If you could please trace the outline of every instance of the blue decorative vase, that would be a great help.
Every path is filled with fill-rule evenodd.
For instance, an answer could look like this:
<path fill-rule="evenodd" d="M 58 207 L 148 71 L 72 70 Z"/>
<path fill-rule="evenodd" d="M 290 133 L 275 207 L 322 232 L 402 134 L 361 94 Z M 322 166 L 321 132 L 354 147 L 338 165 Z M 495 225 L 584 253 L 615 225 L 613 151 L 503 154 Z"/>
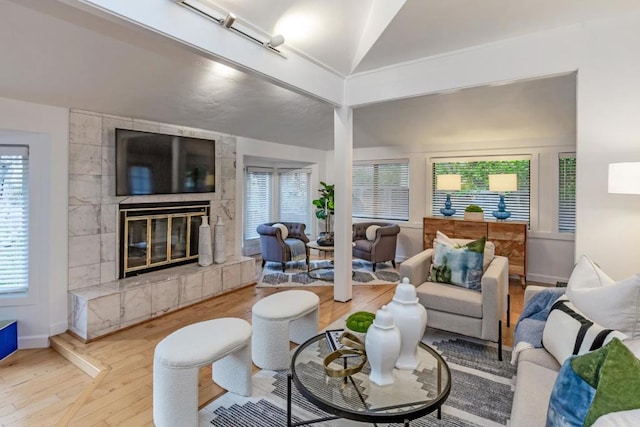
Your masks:
<path fill-rule="evenodd" d="M 500 200 L 498 204 L 498 209 L 497 211 L 493 211 L 492 213 L 495 218 L 499 220 L 505 220 L 511 216 L 511 212 L 507 211 L 506 210 L 506 205 L 504 201 L 504 195 L 500 195 Z"/>
<path fill-rule="evenodd" d="M 440 211 L 443 216 L 452 216 L 457 211 L 450 206 L 452 206 L 450 196 L 451 195 L 447 194 L 445 204 L 445 208 L 441 208 Z"/>

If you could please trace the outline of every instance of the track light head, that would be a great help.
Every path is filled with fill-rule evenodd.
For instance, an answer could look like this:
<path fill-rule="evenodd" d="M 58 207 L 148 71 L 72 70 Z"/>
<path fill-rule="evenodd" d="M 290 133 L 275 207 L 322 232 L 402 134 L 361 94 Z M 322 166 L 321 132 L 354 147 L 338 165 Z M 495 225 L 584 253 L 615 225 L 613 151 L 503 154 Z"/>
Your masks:
<path fill-rule="evenodd" d="M 222 26 L 228 29 L 232 26 L 236 19 L 236 17 L 234 14 L 230 13 L 229 12 L 222 22 Z"/>
<path fill-rule="evenodd" d="M 283 44 L 285 40 L 284 41 L 284 37 L 280 34 L 274 36 L 267 42 L 267 46 L 273 48 L 277 47 Z"/>

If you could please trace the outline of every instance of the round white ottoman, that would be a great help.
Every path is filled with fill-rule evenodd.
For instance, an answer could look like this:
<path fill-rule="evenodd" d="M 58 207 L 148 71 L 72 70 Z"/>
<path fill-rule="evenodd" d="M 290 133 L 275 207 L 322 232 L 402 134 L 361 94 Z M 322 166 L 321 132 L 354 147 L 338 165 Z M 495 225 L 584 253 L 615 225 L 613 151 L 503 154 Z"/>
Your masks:
<path fill-rule="evenodd" d="M 252 312 L 252 325 L 253 329 L 252 342 L 252 359 L 254 364 L 262 369 L 277 370 L 288 368 L 290 347 L 289 341 L 300 344 L 318 333 L 318 319 L 319 297 L 312 292 L 301 290 L 290 290 L 277 293 L 262 299 L 253 305 Z"/>
<path fill-rule="evenodd" d="M 210 363 L 213 369 L 212 378 L 215 383 L 231 392 L 247 396 L 251 394 L 251 325 L 245 320 L 234 318 L 220 318 L 193 324 L 180 329 L 172 333 L 159 342 L 154 351 L 153 384 L 153 418 L 156 426 L 198 426 L 198 378 L 199 368 Z"/>

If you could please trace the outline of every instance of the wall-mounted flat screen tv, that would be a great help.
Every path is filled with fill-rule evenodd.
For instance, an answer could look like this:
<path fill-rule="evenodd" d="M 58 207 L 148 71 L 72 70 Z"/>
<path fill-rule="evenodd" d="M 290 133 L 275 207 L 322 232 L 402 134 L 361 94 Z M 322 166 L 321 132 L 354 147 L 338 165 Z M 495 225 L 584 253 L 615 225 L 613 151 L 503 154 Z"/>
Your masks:
<path fill-rule="evenodd" d="M 115 129 L 116 161 L 116 196 L 160 194 L 201 193 L 215 191 L 215 141 L 211 140 L 122 129 Z"/>

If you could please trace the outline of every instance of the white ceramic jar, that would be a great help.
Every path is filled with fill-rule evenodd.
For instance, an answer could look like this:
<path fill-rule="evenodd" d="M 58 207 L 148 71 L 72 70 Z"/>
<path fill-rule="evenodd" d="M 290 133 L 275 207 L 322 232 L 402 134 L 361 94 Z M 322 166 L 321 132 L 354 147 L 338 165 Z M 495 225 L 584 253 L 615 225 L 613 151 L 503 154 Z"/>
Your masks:
<path fill-rule="evenodd" d="M 401 283 L 397 286 L 394 297 L 388 305 L 388 309 L 392 315 L 395 325 L 399 330 L 401 337 L 401 349 L 395 365 L 396 368 L 401 369 L 413 370 L 418 366 L 417 347 L 420 341 L 424 335 L 427 323 L 427 313 L 425 308 L 418 300 L 415 287 L 409 283 L 408 278 L 404 278 Z"/>
<path fill-rule="evenodd" d="M 203 216 L 201 225 L 199 227 L 199 232 L 198 263 L 201 266 L 210 266 L 213 262 L 212 252 L 211 235 L 211 231 L 210 226 L 208 222 L 208 216 Z"/>
<path fill-rule="evenodd" d="M 384 305 L 377 313 L 374 322 L 369 328 L 366 335 L 365 344 L 366 353 L 370 366 L 371 370 L 369 378 L 372 383 L 382 386 L 393 384 L 393 369 L 400 351 L 401 340 L 400 333 L 394 324 L 392 315 Z"/>

